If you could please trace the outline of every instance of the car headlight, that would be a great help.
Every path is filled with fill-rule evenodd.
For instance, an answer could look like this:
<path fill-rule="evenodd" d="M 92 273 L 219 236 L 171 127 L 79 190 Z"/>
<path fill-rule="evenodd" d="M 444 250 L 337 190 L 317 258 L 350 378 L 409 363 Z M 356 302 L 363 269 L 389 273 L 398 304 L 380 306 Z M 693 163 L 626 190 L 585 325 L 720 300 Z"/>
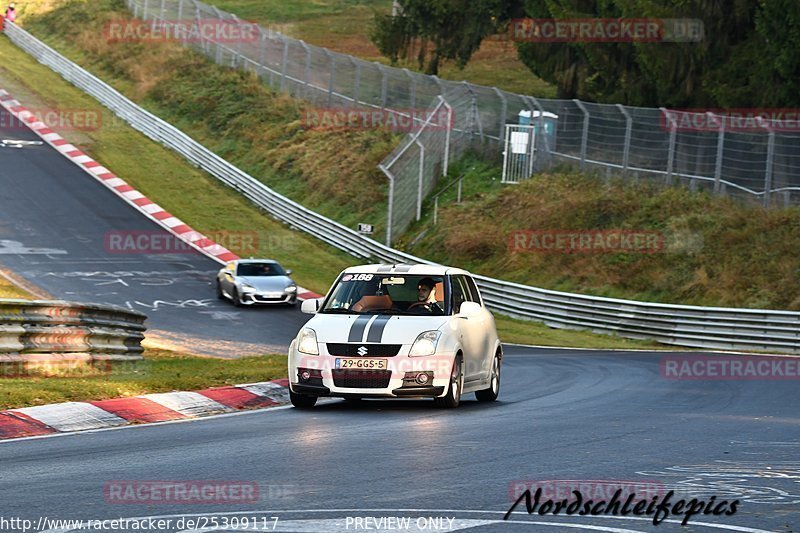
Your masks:
<path fill-rule="evenodd" d="M 414 342 L 409 353 L 409 356 L 424 356 L 433 355 L 436 351 L 437 344 L 441 334 L 439 331 L 426 331 L 419 335 Z"/>
<path fill-rule="evenodd" d="M 316 333 L 313 329 L 305 327 L 300 332 L 298 336 L 298 351 L 304 353 L 312 355 L 319 355 Z"/>
<path fill-rule="evenodd" d="M 296 285 L 292 285 L 285 288 L 285 292 L 290 293 L 294 293 L 297 291 L 297 287 Z"/>
<path fill-rule="evenodd" d="M 242 284 L 242 292 L 245 293 L 249 293 L 256 292 L 256 288 L 248 284 Z"/>

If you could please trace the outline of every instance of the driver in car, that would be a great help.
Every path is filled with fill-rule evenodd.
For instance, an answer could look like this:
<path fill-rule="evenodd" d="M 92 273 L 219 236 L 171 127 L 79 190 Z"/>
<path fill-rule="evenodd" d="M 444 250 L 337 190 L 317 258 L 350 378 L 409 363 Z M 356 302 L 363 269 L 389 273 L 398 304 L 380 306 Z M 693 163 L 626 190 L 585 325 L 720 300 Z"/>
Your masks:
<path fill-rule="evenodd" d="M 410 311 L 426 311 L 431 313 L 441 311 L 437 303 L 435 289 L 436 283 L 431 277 L 427 277 L 420 280 L 418 284 L 417 297 L 418 301 L 410 305 L 408 309 Z"/>

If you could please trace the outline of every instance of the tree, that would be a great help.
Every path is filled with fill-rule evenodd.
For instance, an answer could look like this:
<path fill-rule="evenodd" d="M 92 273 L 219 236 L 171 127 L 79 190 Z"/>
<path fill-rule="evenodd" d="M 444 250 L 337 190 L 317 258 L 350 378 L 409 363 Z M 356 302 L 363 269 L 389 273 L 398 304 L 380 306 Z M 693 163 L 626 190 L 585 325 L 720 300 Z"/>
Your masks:
<path fill-rule="evenodd" d="M 495 32 L 500 22 L 506 18 L 512 1 L 507 0 L 398 0 L 399 7 L 397 16 L 388 15 L 376 16 L 370 36 L 382 54 L 395 63 L 401 58 L 416 57 L 420 69 L 429 74 L 437 74 L 443 61 L 452 60 L 461 68 L 465 66 L 485 37 Z"/>

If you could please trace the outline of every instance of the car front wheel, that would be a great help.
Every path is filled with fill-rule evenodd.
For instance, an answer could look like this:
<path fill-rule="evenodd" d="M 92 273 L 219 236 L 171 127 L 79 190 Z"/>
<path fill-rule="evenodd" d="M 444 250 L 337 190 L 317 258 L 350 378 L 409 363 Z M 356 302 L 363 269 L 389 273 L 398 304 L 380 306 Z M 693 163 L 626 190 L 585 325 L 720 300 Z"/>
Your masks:
<path fill-rule="evenodd" d="M 436 406 L 444 408 L 455 408 L 460 404 L 461 392 L 463 384 L 463 378 L 462 359 L 460 353 L 454 361 L 453 367 L 451 372 L 450 381 L 447 393 L 444 397 L 434 399 Z"/>

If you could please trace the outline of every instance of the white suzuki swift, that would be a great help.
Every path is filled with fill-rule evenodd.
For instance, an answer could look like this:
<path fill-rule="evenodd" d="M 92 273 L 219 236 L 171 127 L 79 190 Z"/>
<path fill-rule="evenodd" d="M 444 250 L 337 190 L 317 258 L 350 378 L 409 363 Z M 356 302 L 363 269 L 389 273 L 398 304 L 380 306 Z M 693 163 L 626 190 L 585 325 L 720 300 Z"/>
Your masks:
<path fill-rule="evenodd" d="M 290 346 L 288 359 L 291 403 L 296 407 L 312 407 L 320 396 L 332 396 L 356 399 L 367 397 L 431 397 L 442 407 L 457 407 L 462 394 L 474 392 L 479 401 L 493 401 L 498 397 L 502 354 L 493 316 L 485 307 L 477 287 L 470 274 L 463 270 L 439 266 L 398 264 L 356 266 L 343 271 L 325 298 L 303 301 L 302 310 L 315 315 L 301 330 Z"/>

